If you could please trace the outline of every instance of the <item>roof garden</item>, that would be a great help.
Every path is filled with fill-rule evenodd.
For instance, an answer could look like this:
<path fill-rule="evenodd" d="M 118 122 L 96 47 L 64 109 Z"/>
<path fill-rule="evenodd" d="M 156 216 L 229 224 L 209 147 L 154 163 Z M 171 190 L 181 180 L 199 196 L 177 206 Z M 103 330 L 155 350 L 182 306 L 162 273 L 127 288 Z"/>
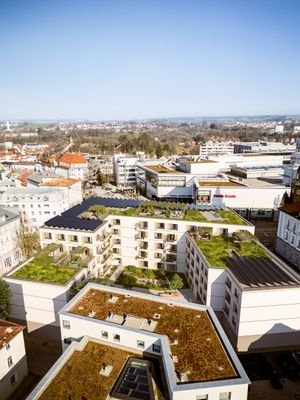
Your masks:
<path fill-rule="evenodd" d="M 85 219 L 103 219 L 108 215 L 132 216 L 137 217 L 158 218 L 162 218 L 200 222 L 210 222 L 222 224 L 247 225 L 247 222 L 236 213 L 228 209 L 224 210 L 213 210 L 203 211 L 196 209 L 188 209 L 187 204 L 182 204 L 162 202 L 145 202 L 136 207 L 128 207 L 124 209 L 112 208 L 101 205 L 92 205 L 87 210 L 80 214 L 80 218 Z"/>
<path fill-rule="evenodd" d="M 60 246 L 57 244 L 51 244 L 38 252 L 32 260 L 24 264 L 10 275 L 9 276 L 14 278 L 34 281 L 64 285 L 77 273 L 79 272 L 80 268 L 86 264 L 87 260 L 85 256 L 83 248 L 76 248 L 74 252 L 69 255 L 65 253 L 61 253 L 58 251 Z"/>
<path fill-rule="evenodd" d="M 89 289 L 68 312 L 80 315 L 88 316 L 92 313 L 94 319 L 106 320 L 109 315 L 132 316 L 136 318 L 153 320 L 155 315 L 159 315 L 159 319 L 155 319 L 156 324 L 154 328 L 154 332 L 167 336 L 169 340 L 172 353 L 172 357 L 177 374 L 187 374 L 187 382 L 192 382 L 207 381 L 237 377 L 237 374 L 228 356 L 207 312 L 200 309 L 189 308 L 175 303 L 161 302 L 158 297 L 154 300 L 149 300 L 144 298 L 125 295 L 97 289 Z M 109 301 L 113 297 L 117 297 L 117 301 L 113 302 Z"/>
<path fill-rule="evenodd" d="M 176 174 L 180 173 L 182 174 L 185 172 L 175 170 L 173 169 L 168 168 L 162 165 L 145 165 L 146 168 L 150 170 L 158 173 L 169 174 Z"/>
<path fill-rule="evenodd" d="M 65 363 L 57 374 L 39 397 L 39 400 L 66 399 L 78 399 L 103 400 L 107 398 L 117 378 L 127 359 L 135 353 L 90 341 L 81 351 L 76 350 Z M 108 365 L 113 367 L 109 376 L 101 375 L 100 371 L 103 364 Z"/>
<path fill-rule="evenodd" d="M 268 254 L 249 232 L 242 232 L 241 235 L 236 234 L 231 237 L 217 236 L 209 236 L 204 239 L 199 239 L 199 234 L 195 233 L 192 235 L 197 245 L 204 255 L 211 266 L 214 267 L 226 268 L 228 266 L 228 262 L 233 256 L 232 251 L 236 252 L 238 255 L 248 257 L 252 259 L 265 258 L 269 258 Z"/>

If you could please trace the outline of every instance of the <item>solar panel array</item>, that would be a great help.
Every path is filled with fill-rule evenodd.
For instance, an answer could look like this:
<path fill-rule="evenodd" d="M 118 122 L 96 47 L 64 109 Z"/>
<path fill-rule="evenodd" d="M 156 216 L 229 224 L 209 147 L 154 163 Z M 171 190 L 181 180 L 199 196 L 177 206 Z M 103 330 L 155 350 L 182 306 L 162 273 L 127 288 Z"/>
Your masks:
<path fill-rule="evenodd" d="M 78 229 L 82 230 L 93 231 L 99 227 L 104 221 L 98 219 L 94 220 L 83 219 L 79 217 L 82 213 L 86 211 L 93 205 L 102 205 L 106 207 L 117 208 L 138 207 L 141 203 L 141 201 L 132 199 L 104 198 L 100 197 L 92 197 L 64 212 L 60 215 L 53 218 L 45 222 L 45 226 L 72 229 Z"/>

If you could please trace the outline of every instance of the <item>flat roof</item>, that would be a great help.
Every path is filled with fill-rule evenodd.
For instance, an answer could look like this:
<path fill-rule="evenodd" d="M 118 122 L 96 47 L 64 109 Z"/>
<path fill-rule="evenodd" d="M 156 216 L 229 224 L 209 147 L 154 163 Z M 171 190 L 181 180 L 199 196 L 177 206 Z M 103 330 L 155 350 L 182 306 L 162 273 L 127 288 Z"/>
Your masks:
<path fill-rule="evenodd" d="M 207 186 L 211 187 L 218 186 L 245 186 L 240 183 L 232 181 L 204 181 L 200 180 L 198 181 L 201 187 L 202 186 Z"/>
<path fill-rule="evenodd" d="M 125 216 L 129 216 L 143 218 L 170 219 L 175 221 L 182 220 L 200 222 L 210 222 L 246 225 L 252 225 L 233 211 L 226 208 L 207 205 L 200 206 L 192 204 L 188 204 L 164 202 L 143 201 L 131 199 L 125 199 L 98 197 L 94 197 L 86 200 L 82 203 L 45 222 L 44 227 L 71 229 L 78 230 L 93 231 L 99 228 L 105 221 L 94 217 L 91 219 L 80 217 L 85 212 L 90 211 L 90 207 L 95 206 L 101 206 L 108 207 L 107 214 Z M 200 211 L 213 210 L 217 212 L 226 212 L 226 217 L 217 221 L 208 221 Z M 138 209 L 142 206 L 155 208 L 155 210 L 148 213 Z M 174 212 L 177 210 L 177 214 L 169 215 L 164 212 L 168 209 Z M 160 214 L 156 213 L 160 210 Z"/>
<path fill-rule="evenodd" d="M 5 208 L 0 207 L 0 226 L 3 226 L 18 218 L 19 218 L 19 214 L 10 211 Z"/>
<path fill-rule="evenodd" d="M 170 304 L 170 300 L 164 300 L 157 296 L 152 296 L 153 300 L 146 295 L 140 295 L 128 291 L 128 295 L 120 291 L 98 288 L 89 288 L 74 305 L 67 309 L 67 312 L 88 317 L 93 311 L 93 318 L 110 322 L 109 315 L 113 314 L 115 319 L 113 322 L 130 327 L 133 322 L 134 328 L 147 330 L 147 321 L 151 320 L 153 324 L 153 332 L 167 336 L 171 344 L 172 358 L 178 358 L 174 368 L 179 373 L 190 372 L 187 376 L 188 383 L 210 381 L 223 379 L 236 378 L 238 375 L 230 359 L 206 309 L 199 306 L 175 302 Z M 114 295 L 118 300 L 114 302 L 109 301 Z M 126 318 L 124 323 L 124 314 Z M 116 322 L 119 317 L 120 321 Z"/>
<path fill-rule="evenodd" d="M 57 178 L 59 179 L 54 179 L 50 181 L 42 183 L 41 186 L 49 186 L 49 187 L 53 186 L 57 186 L 66 187 L 71 186 L 76 183 L 80 182 L 80 180 L 71 178 L 63 178 L 61 179 Z"/>
<path fill-rule="evenodd" d="M 15 337 L 18 333 L 22 332 L 25 328 L 24 326 L 8 321 L 1 319 L 0 320 L 0 349 L 1 349 Z"/>
<path fill-rule="evenodd" d="M 265 248 L 257 241 L 247 241 L 248 232 L 245 237 L 241 236 L 239 245 L 236 241 L 220 236 L 214 236 L 209 240 L 194 240 L 197 245 L 212 267 L 216 267 L 227 268 L 233 274 L 244 289 L 255 289 L 278 288 L 295 286 L 296 287 L 300 285 L 300 278 L 297 274 Z"/>
<path fill-rule="evenodd" d="M 89 340 L 82 350 L 76 349 L 68 359 L 62 364 L 54 377 L 44 389 L 38 397 L 39 400 L 63 399 L 77 399 L 100 400 L 105 400 L 114 386 L 115 382 L 119 375 L 127 360 L 131 356 L 137 356 L 135 353 L 123 350 L 108 344 L 102 344 Z M 100 373 L 103 363 L 113 367 L 108 377 Z"/>
<path fill-rule="evenodd" d="M 165 174 L 185 174 L 183 171 L 174 170 L 166 167 L 162 165 L 149 165 L 145 164 L 147 165 L 143 165 L 144 167 L 149 169 L 155 172 Z"/>

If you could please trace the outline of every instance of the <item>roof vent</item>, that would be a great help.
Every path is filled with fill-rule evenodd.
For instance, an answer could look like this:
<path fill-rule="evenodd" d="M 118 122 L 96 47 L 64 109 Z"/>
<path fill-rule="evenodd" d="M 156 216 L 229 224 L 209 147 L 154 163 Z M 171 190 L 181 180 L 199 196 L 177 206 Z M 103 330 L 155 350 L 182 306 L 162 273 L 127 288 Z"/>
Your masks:
<path fill-rule="evenodd" d="M 13 333 L 13 329 L 10 327 L 9 327 L 5 329 L 5 333 L 9 333 L 9 334 Z"/>
<path fill-rule="evenodd" d="M 112 303 L 116 303 L 116 302 L 118 299 L 118 297 L 113 295 L 114 294 L 110 294 L 110 299 L 109 297 L 108 302 Z"/>
<path fill-rule="evenodd" d="M 160 319 L 161 315 L 157 313 L 155 314 L 154 314 L 153 318 L 156 319 Z"/>

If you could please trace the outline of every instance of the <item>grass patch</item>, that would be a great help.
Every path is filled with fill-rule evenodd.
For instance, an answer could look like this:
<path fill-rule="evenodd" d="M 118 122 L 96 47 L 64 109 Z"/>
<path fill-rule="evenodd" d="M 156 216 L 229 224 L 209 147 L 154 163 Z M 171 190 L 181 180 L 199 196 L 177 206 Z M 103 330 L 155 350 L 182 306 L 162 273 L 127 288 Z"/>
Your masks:
<path fill-rule="evenodd" d="M 219 267 L 226 268 L 228 259 L 232 257 L 227 250 L 234 250 L 241 255 L 254 258 L 269 258 L 268 254 L 265 251 L 261 246 L 254 241 L 248 242 L 243 242 L 235 243 L 229 238 L 225 238 L 222 236 L 214 236 L 209 240 L 196 240 L 197 244 L 212 267 Z"/>
<path fill-rule="evenodd" d="M 245 222 L 240 216 L 229 210 L 219 210 L 217 211 L 213 211 L 215 212 L 223 218 L 223 220 L 217 220 L 211 221 L 215 223 L 220 223 L 225 224 L 225 223 L 237 225 L 245 225 Z"/>
<path fill-rule="evenodd" d="M 191 210 L 187 210 L 185 214 L 185 218 L 184 219 L 189 221 L 202 222 L 208 222 L 208 221 L 201 212 L 202 211 L 197 210 L 193 210 L 189 209 Z"/>
<path fill-rule="evenodd" d="M 57 266 L 52 263 L 52 257 L 48 256 L 41 258 L 36 258 L 32 261 L 21 268 L 11 275 L 17 278 L 32 280 L 42 282 L 52 283 L 59 284 L 65 284 L 68 280 L 72 278 L 78 270 L 78 268 L 66 266 Z"/>

